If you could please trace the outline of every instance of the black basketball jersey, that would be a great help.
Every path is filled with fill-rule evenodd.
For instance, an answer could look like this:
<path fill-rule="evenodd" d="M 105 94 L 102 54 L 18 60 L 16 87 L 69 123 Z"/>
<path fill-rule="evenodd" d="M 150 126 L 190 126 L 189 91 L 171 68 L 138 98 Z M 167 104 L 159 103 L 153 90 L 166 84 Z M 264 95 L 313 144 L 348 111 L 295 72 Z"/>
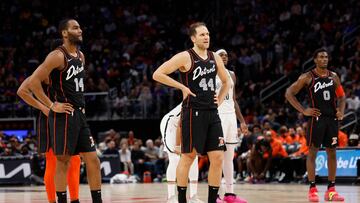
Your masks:
<path fill-rule="evenodd" d="M 215 79 L 217 74 L 217 68 L 216 63 L 213 52 L 207 50 L 207 59 L 202 59 L 193 49 L 189 49 L 188 52 L 190 55 L 192 63 L 190 70 L 186 72 L 181 72 L 181 77 L 182 83 L 190 89 L 197 97 L 189 96 L 183 102 L 183 107 L 198 109 L 217 109 L 217 106 L 214 102 L 214 98 L 216 87 L 216 83 Z"/>
<path fill-rule="evenodd" d="M 80 52 L 81 51 L 77 50 L 77 56 L 75 57 L 71 56 L 63 46 L 59 46 L 57 49 L 61 51 L 64 55 L 64 59 L 65 67 L 61 70 L 55 69 L 51 72 L 50 77 L 51 90 L 53 91 L 55 101 L 62 102 L 66 102 L 70 103 L 76 107 L 85 107 L 84 90 L 84 84 L 85 74 L 84 65 L 80 56 Z"/>
<path fill-rule="evenodd" d="M 335 81 L 330 71 L 328 71 L 328 75 L 324 77 L 319 76 L 315 71 L 311 69 L 310 74 L 312 77 L 312 81 L 310 87 L 308 88 L 310 100 L 310 103 L 311 107 L 320 109 L 321 115 L 321 116 L 334 117 L 336 116 L 336 104 Z"/>

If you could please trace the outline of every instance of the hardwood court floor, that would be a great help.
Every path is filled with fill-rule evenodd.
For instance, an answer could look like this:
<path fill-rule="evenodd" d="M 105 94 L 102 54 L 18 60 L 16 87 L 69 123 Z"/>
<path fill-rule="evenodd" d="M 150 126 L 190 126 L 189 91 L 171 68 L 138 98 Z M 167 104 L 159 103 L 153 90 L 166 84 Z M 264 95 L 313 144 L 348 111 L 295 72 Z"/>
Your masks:
<path fill-rule="evenodd" d="M 234 187 L 236 193 L 247 199 L 249 203 L 302 203 L 307 202 L 307 196 L 308 186 L 295 184 L 238 184 Z M 112 202 L 117 203 L 159 203 L 166 202 L 167 192 L 167 187 L 165 183 L 155 183 L 151 184 L 115 184 L 117 185 L 104 184 L 102 190 L 103 202 L 108 203 Z M 6 187 L 2 186 L 0 189 L 0 203 L 46 203 L 46 195 L 44 186 L 26 186 Z M 337 190 L 343 195 L 345 196 L 345 202 L 350 203 L 360 203 L 360 187 L 356 186 L 337 186 Z M 80 185 L 80 203 L 91 203 L 90 193 L 87 185 Z M 207 199 L 207 185 L 204 183 L 200 183 L 198 187 L 199 198 L 205 202 Z M 324 202 L 323 197 L 326 187 L 325 185 L 318 186 L 321 202 Z"/>

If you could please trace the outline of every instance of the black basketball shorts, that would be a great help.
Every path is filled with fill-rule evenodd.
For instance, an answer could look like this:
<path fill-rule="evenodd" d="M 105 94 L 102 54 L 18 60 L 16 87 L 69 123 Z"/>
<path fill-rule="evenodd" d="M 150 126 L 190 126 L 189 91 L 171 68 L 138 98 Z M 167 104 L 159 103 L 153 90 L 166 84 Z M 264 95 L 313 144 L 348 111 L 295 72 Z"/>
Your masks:
<path fill-rule="evenodd" d="M 222 130 L 221 121 L 219 117 L 217 109 L 211 110 L 201 110 L 183 107 L 181 116 L 182 122 L 181 121 L 182 126 L 182 134 L 181 132 L 182 137 L 181 139 L 182 153 L 190 153 L 195 148 L 197 152 L 201 154 L 205 154 L 210 151 L 219 150 L 225 150 L 225 144 Z"/>
<path fill-rule="evenodd" d="M 49 128 L 52 141 L 52 145 L 55 155 L 74 155 L 78 154 L 82 152 L 91 152 L 96 150 L 94 141 L 91 135 L 90 129 L 86 121 L 85 112 L 83 108 L 75 107 L 73 114 L 57 113 L 50 110 L 49 117 Z"/>
<path fill-rule="evenodd" d="M 37 128 L 37 133 L 38 149 L 39 153 L 43 153 L 47 152 L 50 148 L 50 137 L 49 132 L 48 117 L 40 111 L 39 110 L 39 114 L 37 118 L 37 125 L 36 130 Z"/>
<path fill-rule="evenodd" d="M 311 117 L 308 122 L 307 139 L 307 145 L 310 146 L 312 145 L 317 148 L 322 146 L 323 147 L 333 148 L 337 146 L 338 144 L 338 136 L 339 124 L 337 119 L 333 117 L 325 117 L 319 116 L 321 117 Z"/>

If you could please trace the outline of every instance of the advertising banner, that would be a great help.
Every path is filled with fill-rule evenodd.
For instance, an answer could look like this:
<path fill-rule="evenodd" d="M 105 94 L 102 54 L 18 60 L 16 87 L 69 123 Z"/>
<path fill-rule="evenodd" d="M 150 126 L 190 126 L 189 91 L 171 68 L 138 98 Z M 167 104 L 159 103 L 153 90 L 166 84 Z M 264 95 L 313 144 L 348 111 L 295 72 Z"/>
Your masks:
<path fill-rule="evenodd" d="M 337 161 L 337 171 L 336 175 L 338 176 L 347 177 L 356 177 L 357 175 L 357 164 L 356 166 L 357 161 L 360 157 L 360 149 L 337 149 L 336 155 Z M 316 174 L 320 176 L 327 176 L 328 174 L 327 159 L 326 151 L 319 151 L 317 155 L 316 162 Z"/>

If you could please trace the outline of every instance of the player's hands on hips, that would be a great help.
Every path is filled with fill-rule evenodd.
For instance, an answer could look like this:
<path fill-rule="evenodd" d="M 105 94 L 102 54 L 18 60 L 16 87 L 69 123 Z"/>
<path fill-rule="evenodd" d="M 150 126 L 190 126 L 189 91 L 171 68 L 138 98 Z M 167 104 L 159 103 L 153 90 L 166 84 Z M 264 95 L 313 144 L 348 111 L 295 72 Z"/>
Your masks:
<path fill-rule="evenodd" d="M 54 104 L 51 109 L 53 111 L 59 113 L 63 113 L 72 114 L 73 110 L 74 111 L 73 107 L 70 103 L 66 103 L 54 102 Z"/>
<path fill-rule="evenodd" d="M 240 126 L 241 132 L 245 135 L 249 134 L 248 133 L 248 127 L 246 123 L 241 123 Z"/>
<path fill-rule="evenodd" d="M 319 117 L 321 114 L 320 110 L 316 108 L 308 108 L 302 113 L 306 116 Z"/>
<path fill-rule="evenodd" d="M 48 117 L 50 110 L 49 108 L 45 107 L 42 109 L 41 108 L 42 113 L 46 115 Z"/>
<path fill-rule="evenodd" d="M 338 107 L 337 109 L 336 116 L 338 120 L 343 120 L 344 115 L 339 109 Z"/>
<path fill-rule="evenodd" d="M 191 91 L 188 87 L 184 86 L 181 90 L 183 95 L 183 101 L 185 99 L 190 95 L 194 97 L 196 97 L 196 95 L 192 92 Z"/>

